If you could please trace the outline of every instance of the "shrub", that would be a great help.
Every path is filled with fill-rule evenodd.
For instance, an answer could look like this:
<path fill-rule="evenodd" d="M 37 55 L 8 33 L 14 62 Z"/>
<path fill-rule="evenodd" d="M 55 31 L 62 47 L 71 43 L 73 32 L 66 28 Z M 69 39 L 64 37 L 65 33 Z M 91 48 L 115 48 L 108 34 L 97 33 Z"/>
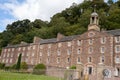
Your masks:
<path fill-rule="evenodd" d="M 19 70 L 20 69 L 21 61 L 22 54 L 19 54 L 18 61 L 17 60 L 16 70 Z"/>
<path fill-rule="evenodd" d="M 28 69 L 28 66 L 26 62 L 22 62 L 21 65 L 21 69 Z"/>
<path fill-rule="evenodd" d="M 7 72 L 10 68 L 10 66 L 5 66 L 4 68 Z"/>
<path fill-rule="evenodd" d="M 11 67 L 11 69 L 16 69 L 16 64 L 13 64 Z"/>
<path fill-rule="evenodd" d="M 5 63 L 0 63 L 0 69 L 4 69 L 5 65 Z"/>
<path fill-rule="evenodd" d="M 76 66 L 71 66 L 70 69 L 76 69 Z"/>
<path fill-rule="evenodd" d="M 39 64 L 35 66 L 33 70 L 33 74 L 35 74 L 44 75 L 46 71 L 46 66 L 43 64 Z"/>
<path fill-rule="evenodd" d="M 46 66 L 43 64 L 38 64 L 33 68 L 36 69 L 46 69 Z"/>

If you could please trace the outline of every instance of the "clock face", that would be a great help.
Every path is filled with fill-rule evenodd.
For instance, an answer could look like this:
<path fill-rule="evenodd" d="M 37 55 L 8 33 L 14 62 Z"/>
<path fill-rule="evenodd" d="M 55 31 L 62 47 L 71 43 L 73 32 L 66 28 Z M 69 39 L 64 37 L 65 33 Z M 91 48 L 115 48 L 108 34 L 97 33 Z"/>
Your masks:
<path fill-rule="evenodd" d="M 105 69 L 103 71 L 103 75 L 106 76 L 110 75 L 109 74 L 109 70 Z"/>
<path fill-rule="evenodd" d="M 89 32 L 88 35 L 90 37 L 92 37 L 96 34 L 93 32 Z"/>

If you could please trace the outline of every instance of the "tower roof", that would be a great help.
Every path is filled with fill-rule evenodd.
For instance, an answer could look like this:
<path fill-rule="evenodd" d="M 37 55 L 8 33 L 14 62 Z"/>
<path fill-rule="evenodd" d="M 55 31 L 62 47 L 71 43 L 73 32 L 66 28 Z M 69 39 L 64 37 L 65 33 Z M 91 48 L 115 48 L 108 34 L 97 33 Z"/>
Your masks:
<path fill-rule="evenodd" d="M 90 15 L 93 16 L 97 16 L 99 15 L 95 12 L 94 12 Z"/>

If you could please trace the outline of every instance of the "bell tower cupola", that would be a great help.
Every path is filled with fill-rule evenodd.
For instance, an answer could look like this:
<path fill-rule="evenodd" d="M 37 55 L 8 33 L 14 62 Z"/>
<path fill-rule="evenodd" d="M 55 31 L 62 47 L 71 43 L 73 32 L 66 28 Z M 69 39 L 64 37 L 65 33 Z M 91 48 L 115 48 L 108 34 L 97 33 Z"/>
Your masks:
<path fill-rule="evenodd" d="M 95 30 L 100 31 L 99 22 L 99 18 L 97 13 L 95 12 L 94 11 L 91 15 L 90 20 L 90 24 L 88 26 L 88 30 L 93 30 L 91 29 Z"/>

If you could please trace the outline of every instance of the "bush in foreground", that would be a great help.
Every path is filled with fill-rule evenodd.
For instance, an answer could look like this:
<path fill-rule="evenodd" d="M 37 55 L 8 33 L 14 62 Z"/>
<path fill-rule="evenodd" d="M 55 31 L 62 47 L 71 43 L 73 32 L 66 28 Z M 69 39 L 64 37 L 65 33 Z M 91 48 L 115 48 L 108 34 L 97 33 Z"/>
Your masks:
<path fill-rule="evenodd" d="M 43 64 L 38 64 L 34 67 L 33 72 L 33 74 L 36 74 L 41 75 L 45 74 L 46 70 L 46 66 Z"/>

